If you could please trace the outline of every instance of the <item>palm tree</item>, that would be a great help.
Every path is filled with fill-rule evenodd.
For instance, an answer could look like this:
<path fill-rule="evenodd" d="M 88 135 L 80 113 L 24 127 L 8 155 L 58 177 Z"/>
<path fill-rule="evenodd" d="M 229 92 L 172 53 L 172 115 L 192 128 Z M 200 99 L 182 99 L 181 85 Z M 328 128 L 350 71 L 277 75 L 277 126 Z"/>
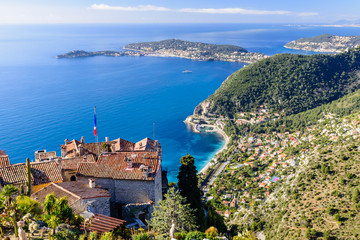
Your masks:
<path fill-rule="evenodd" d="M 11 221 L 11 223 L 13 226 L 16 238 L 17 237 L 18 237 L 17 215 L 17 210 L 16 201 L 14 201 L 13 196 L 14 198 L 15 194 L 19 192 L 19 189 L 15 187 L 12 185 L 5 185 L 2 190 L 0 194 L 4 199 L 4 203 L 3 201 L 4 207 L 4 211 L 6 214 L 6 215 L 10 217 Z"/>

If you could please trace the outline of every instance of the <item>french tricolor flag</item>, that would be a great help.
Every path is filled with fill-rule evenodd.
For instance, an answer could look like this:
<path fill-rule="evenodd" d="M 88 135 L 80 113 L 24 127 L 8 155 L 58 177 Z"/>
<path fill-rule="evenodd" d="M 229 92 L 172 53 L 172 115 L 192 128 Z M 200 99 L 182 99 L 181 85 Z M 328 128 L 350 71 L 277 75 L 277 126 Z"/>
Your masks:
<path fill-rule="evenodd" d="M 97 136 L 97 130 L 96 115 L 96 107 L 95 105 L 94 112 L 94 136 Z"/>

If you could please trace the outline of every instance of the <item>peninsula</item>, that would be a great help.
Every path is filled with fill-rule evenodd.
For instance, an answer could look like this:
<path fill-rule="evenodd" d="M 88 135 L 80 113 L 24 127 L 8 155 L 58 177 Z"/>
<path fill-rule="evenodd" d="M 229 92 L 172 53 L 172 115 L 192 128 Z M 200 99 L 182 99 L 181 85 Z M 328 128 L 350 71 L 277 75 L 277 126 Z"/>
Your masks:
<path fill-rule="evenodd" d="M 360 36 L 337 36 L 328 34 L 319 35 L 314 37 L 305 38 L 301 38 L 290 42 L 285 44 L 284 47 L 287 48 L 300 50 L 320 52 L 339 53 L 354 47 L 360 46 Z"/>
<path fill-rule="evenodd" d="M 111 56 L 115 57 L 122 56 L 143 56 L 141 53 L 132 51 L 100 51 L 90 52 L 82 50 L 75 50 L 64 54 L 58 55 L 57 54 L 56 58 L 75 58 L 84 57 L 103 56 Z"/>
<path fill-rule="evenodd" d="M 267 57 L 265 54 L 250 52 L 241 47 L 232 45 L 221 45 L 186 41 L 175 39 L 170 39 L 161 41 L 136 43 L 129 44 L 124 47 L 124 51 L 101 51 L 89 52 L 81 50 L 77 50 L 64 54 L 56 56 L 56 58 L 76 58 L 81 57 L 104 56 L 149 56 L 172 57 L 177 57 L 203 61 L 222 61 L 237 62 L 252 63 Z"/>
<path fill-rule="evenodd" d="M 126 45 L 123 49 L 138 51 L 145 55 L 167 57 L 178 57 L 191 59 L 195 60 L 206 61 L 222 61 L 239 62 L 252 63 L 267 57 L 265 54 L 259 53 L 250 52 L 243 48 L 238 46 L 232 45 L 221 45 L 186 41 L 175 39 L 151 42 L 135 43 Z"/>

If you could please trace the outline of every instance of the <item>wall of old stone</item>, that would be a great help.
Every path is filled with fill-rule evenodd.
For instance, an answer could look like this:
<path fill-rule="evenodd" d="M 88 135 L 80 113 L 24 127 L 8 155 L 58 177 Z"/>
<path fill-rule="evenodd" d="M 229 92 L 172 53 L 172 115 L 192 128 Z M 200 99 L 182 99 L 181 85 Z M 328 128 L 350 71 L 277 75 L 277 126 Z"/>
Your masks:
<path fill-rule="evenodd" d="M 156 201 L 159 197 L 159 193 L 154 194 L 157 192 L 155 185 L 155 181 L 151 181 L 125 180 L 103 179 L 98 178 L 95 180 L 95 184 L 103 187 L 107 189 L 111 195 L 111 201 L 122 204 L 137 203 L 146 203 L 150 201 Z"/>
<path fill-rule="evenodd" d="M 82 199 L 81 199 L 73 204 L 71 207 L 74 211 L 78 214 L 84 211 L 88 211 L 94 213 L 102 214 L 103 215 L 110 216 L 110 197 L 100 197 L 102 198 Z"/>
<path fill-rule="evenodd" d="M 162 200 L 162 169 L 160 168 L 157 173 L 155 179 L 155 202 L 157 205 L 159 201 Z"/>

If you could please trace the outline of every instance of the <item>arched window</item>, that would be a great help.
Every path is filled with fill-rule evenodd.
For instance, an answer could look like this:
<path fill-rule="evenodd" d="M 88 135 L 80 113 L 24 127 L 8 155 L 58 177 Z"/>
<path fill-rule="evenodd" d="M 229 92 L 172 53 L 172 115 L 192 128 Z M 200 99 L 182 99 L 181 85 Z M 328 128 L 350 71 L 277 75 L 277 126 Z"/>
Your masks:
<path fill-rule="evenodd" d="M 73 175 L 72 177 L 71 175 L 70 181 L 76 181 L 76 177 Z"/>

